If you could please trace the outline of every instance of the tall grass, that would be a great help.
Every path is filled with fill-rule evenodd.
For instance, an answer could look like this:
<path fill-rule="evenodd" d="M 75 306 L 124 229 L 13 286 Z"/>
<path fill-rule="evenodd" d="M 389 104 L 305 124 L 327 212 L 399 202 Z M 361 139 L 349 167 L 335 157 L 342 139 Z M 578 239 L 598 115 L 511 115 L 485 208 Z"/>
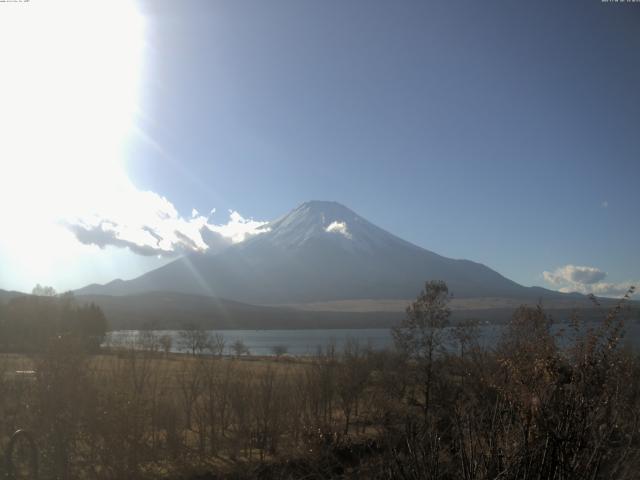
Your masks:
<path fill-rule="evenodd" d="M 577 315 L 559 334 L 552 334 L 552 320 L 541 307 L 519 307 L 495 349 L 484 349 L 477 343 L 474 324 L 456 326 L 458 347 L 433 355 L 434 345 L 427 343 L 424 356 L 405 351 L 375 351 L 351 340 L 341 352 L 330 346 L 309 359 L 284 358 L 256 361 L 201 353 L 202 349 L 192 348 L 189 355 L 167 355 L 160 339 L 145 338 L 146 348 L 131 348 L 91 356 L 71 337 L 54 338 L 44 353 L 26 357 L 0 356 L 0 448 L 4 450 L 9 434 L 19 427 L 30 429 L 38 444 L 42 478 L 69 479 L 222 478 L 264 478 L 493 479 L 560 479 L 633 478 L 640 469 L 639 442 L 640 361 L 634 352 L 621 348 L 626 304 L 632 291 L 597 324 L 584 324 Z M 35 374 L 15 374 L 16 370 L 32 370 Z"/>

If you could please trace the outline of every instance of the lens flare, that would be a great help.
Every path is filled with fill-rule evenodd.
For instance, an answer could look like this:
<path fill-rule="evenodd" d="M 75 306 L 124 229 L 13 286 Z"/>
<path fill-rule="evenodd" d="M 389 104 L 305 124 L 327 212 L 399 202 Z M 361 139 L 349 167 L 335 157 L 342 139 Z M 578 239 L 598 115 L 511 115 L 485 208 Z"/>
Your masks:
<path fill-rule="evenodd" d="M 71 255 L 82 247 L 56 223 L 68 215 L 88 214 L 100 205 L 112 200 L 118 191 L 132 188 L 124 171 L 122 148 L 135 120 L 144 46 L 144 19 L 132 2 L 113 0 L 107 2 L 71 0 L 50 2 L 6 3 L 0 16 L 0 56 L 2 63 L 0 98 L 0 173 L 2 180 L 0 199 L 4 235 L 0 242 L 9 243 L 14 262 L 21 267 L 45 274 L 55 260 L 42 245 L 43 241 L 58 254 Z"/>

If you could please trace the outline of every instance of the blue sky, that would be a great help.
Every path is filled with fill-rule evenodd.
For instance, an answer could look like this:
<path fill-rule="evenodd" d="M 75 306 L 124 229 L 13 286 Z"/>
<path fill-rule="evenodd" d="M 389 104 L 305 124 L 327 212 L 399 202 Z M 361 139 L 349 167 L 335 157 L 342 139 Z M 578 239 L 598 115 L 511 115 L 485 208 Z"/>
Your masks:
<path fill-rule="evenodd" d="M 132 127 L 117 150 L 126 179 L 139 192 L 153 192 L 170 202 L 181 219 L 216 208 L 215 223 L 226 223 L 226 210 L 238 211 L 246 219 L 271 220 L 309 199 L 337 200 L 394 234 L 443 255 L 480 261 L 521 284 L 560 287 L 564 278 L 543 275 L 565 266 L 586 266 L 607 272 L 606 281 L 615 283 L 640 280 L 639 234 L 640 122 L 640 3 L 602 3 L 598 0 L 518 2 L 494 1 L 421 2 L 343 1 L 148 1 L 135 3 L 144 28 Z M 63 289 L 117 277 L 131 277 L 167 259 L 142 258 L 126 249 L 111 246 L 67 258 L 68 273 L 34 271 L 34 275 L 3 270 L 0 288 L 22 288 L 41 280 Z M 0 243 L 0 260 L 11 259 L 13 251 Z M 114 33 L 121 17 L 113 17 Z"/>

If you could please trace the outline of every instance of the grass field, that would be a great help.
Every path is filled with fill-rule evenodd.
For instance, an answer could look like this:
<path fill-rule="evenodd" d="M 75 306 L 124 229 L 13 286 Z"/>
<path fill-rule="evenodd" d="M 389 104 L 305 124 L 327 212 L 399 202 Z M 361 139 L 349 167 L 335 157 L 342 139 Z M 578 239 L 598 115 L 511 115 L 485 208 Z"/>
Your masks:
<path fill-rule="evenodd" d="M 197 354 L 164 354 L 158 347 L 162 343 L 148 334 L 144 348 L 125 348 L 88 354 L 76 337 L 58 336 L 40 354 L 0 354 L 0 450 L 5 451 L 9 435 L 18 428 L 27 428 L 37 440 L 42 476 L 46 479 L 252 479 L 342 478 L 464 480 L 539 478 L 553 480 L 572 478 L 633 478 L 640 465 L 640 361 L 634 352 L 620 348 L 623 321 L 618 309 L 596 324 L 575 322 L 565 329 L 584 332 L 562 345 L 543 308 L 520 307 L 492 350 L 477 344 L 474 324 L 455 326 L 456 349 L 442 350 L 442 327 L 434 320 L 421 330 L 407 321 L 397 340 L 398 351 L 374 351 L 351 339 L 340 353 L 330 348 L 312 357 L 233 357 Z"/>

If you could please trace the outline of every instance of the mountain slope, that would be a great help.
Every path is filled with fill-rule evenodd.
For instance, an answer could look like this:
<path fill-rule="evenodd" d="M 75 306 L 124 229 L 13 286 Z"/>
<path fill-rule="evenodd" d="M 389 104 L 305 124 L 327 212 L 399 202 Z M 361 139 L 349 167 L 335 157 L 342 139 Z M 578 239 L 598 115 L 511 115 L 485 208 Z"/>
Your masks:
<path fill-rule="evenodd" d="M 203 296 L 169 292 L 152 292 L 140 294 L 118 296 L 98 295 L 80 295 L 76 297 L 79 303 L 94 303 L 104 311 L 110 330 L 127 329 L 181 329 L 195 326 L 207 329 L 286 329 L 363 328 L 389 327 L 402 317 L 402 312 L 342 312 L 306 311 L 282 307 L 260 306 Z"/>
<path fill-rule="evenodd" d="M 207 329 L 223 330 L 228 329 L 317 329 L 340 328 L 388 328 L 397 323 L 404 315 L 404 310 L 410 301 L 384 301 L 388 308 L 375 307 L 358 307 L 346 308 L 342 305 L 308 304 L 288 307 L 253 305 L 210 297 L 169 292 L 151 292 L 141 294 L 117 296 L 97 295 L 77 295 L 77 300 L 80 304 L 93 303 L 101 307 L 105 314 L 110 330 L 129 329 L 181 329 L 195 326 Z M 503 299 L 459 299 L 452 300 L 452 322 L 474 319 L 481 322 L 502 323 L 509 319 L 519 304 L 516 300 L 510 302 Z M 597 309 L 590 308 L 588 304 L 574 305 L 571 299 L 544 305 L 546 310 L 557 321 L 569 320 L 575 306 L 581 306 L 581 319 L 586 320 L 597 320 L 602 318 L 602 313 Z M 637 307 L 634 311 L 637 317 Z"/>
<path fill-rule="evenodd" d="M 557 297 L 562 294 L 543 289 L 523 287 L 485 266 L 468 260 L 449 259 L 405 241 L 372 224 L 349 209 L 335 202 L 312 201 L 303 204 L 288 214 L 270 223 L 268 231 L 233 246 L 216 255 L 191 254 L 130 281 L 118 280 L 103 286 L 93 285 L 80 290 L 78 294 L 122 295 L 155 291 L 169 291 L 226 298 L 242 302 L 268 304 L 295 303 L 353 299 L 414 299 L 426 280 L 437 279 L 446 281 L 455 297 L 515 297 L 520 298 Z"/>
<path fill-rule="evenodd" d="M 11 291 L 1 290 L 0 288 L 0 304 L 5 303 L 14 298 L 20 296 L 26 295 L 26 294 L 19 292 L 15 291 Z"/>

